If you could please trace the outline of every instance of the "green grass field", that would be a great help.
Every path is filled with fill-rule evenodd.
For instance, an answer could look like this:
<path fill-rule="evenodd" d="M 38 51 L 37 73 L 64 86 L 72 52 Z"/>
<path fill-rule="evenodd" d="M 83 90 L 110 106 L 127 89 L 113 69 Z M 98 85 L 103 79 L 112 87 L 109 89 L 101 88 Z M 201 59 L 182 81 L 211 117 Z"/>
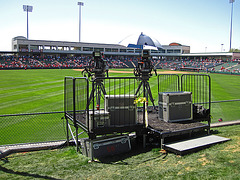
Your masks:
<path fill-rule="evenodd" d="M 1 70 L 0 73 L 1 82 L 0 89 L 0 114 L 10 114 L 27 113 L 44 112 L 63 111 L 64 85 L 64 76 L 82 77 L 81 72 L 70 69 L 65 69 L 61 70 L 57 69 L 43 69 L 41 70 Z M 210 74 L 212 82 L 212 101 L 240 99 L 240 76 L 214 74 Z M 231 102 L 229 103 L 224 103 L 212 104 L 212 110 L 213 122 L 217 121 L 220 117 L 227 121 L 232 120 L 240 119 L 240 113 L 237 108 L 240 107 L 240 102 Z M 150 83 L 154 99 L 157 99 L 157 83 L 156 76 L 152 76 Z M 133 73 L 120 73 L 110 73 L 110 77 L 115 76 L 134 76 Z M 129 72 L 129 70 L 125 71 Z"/>
<path fill-rule="evenodd" d="M 0 73 L 1 80 L 0 91 L 0 115 L 30 113 L 63 111 L 64 87 L 64 76 L 82 77 L 81 72 L 70 69 L 43 69 L 41 70 L 1 70 Z M 4 117 L 0 117 L 0 135 L 1 133 L 0 145 L 5 144 L 9 144 L 29 142 L 38 142 L 65 139 L 66 135 L 64 129 L 65 129 L 64 120 L 60 120 L 63 114 L 59 114 L 55 115 L 39 115 Z M 210 74 L 212 83 L 212 101 L 240 99 L 240 76 Z M 236 120 L 240 120 L 240 102 L 216 103 L 212 104 L 212 109 L 211 113 L 212 117 L 212 122 L 217 122 L 220 117 L 225 121 Z M 130 69 L 125 70 L 126 73 L 122 73 L 123 69 L 115 70 L 115 73 L 109 73 L 109 77 L 124 77 L 128 76 L 135 77 Z M 150 80 L 150 84 L 154 99 L 157 100 L 157 84 L 157 77 L 153 75 Z"/>
<path fill-rule="evenodd" d="M 8 156 L 7 160 L 0 160 L 0 179 L 70 179 L 74 180 L 83 179 L 100 180 L 109 179 L 119 180 L 128 179 L 136 180 L 149 179 L 166 179 L 173 180 L 171 179 L 198 180 L 208 180 L 212 179 L 227 180 L 238 180 L 240 172 L 240 128 L 237 126 L 230 126 L 214 129 L 214 132 L 221 136 L 231 138 L 231 141 L 226 142 L 192 154 L 186 155 L 181 157 L 171 153 L 163 154 L 157 149 L 148 149 L 136 151 L 133 151 L 129 153 L 107 158 L 101 162 L 96 162 L 88 163 L 89 159 L 79 153 L 76 153 L 75 147 L 68 147 L 63 149 L 13 154 Z"/>
<path fill-rule="evenodd" d="M 0 161 L 0 179 L 104 179 L 192 179 L 239 179 L 240 161 L 240 141 L 239 143 L 240 129 L 238 126 L 231 126 L 212 129 L 213 133 L 224 137 L 231 138 L 232 140 L 192 154 L 181 157 L 173 154 L 163 154 L 157 149 L 149 149 L 145 151 L 136 151 L 126 154 L 108 158 L 104 161 L 100 163 L 88 163 L 89 159 L 76 152 L 74 147 L 70 147 L 58 150 L 51 150 L 35 152 L 13 154 Z M 67 70 L 0 70 L 1 81 L 0 90 L 0 114 L 34 113 L 40 112 L 63 111 L 64 77 L 69 76 L 77 77 L 82 76 L 80 71 Z M 51 115 L 33 115 L 21 117 L 21 116 L 0 117 L 0 145 L 17 143 L 46 141 L 53 140 L 65 139 L 64 122 L 61 118 L 64 114 Z M 240 76 L 214 74 L 210 74 L 212 82 L 212 101 L 240 99 Z M 213 122 L 217 122 L 220 117 L 225 121 L 240 119 L 240 102 L 212 103 L 212 110 Z M 153 76 L 150 80 L 150 83 L 154 98 L 157 99 L 157 77 Z M 133 76 L 133 73 L 110 73 L 110 76 Z"/>

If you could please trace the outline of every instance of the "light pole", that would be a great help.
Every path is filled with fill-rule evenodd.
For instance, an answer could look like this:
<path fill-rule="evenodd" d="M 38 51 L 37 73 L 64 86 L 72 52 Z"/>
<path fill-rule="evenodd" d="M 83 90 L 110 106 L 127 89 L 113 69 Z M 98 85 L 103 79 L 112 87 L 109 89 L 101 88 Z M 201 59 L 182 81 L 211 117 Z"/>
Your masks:
<path fill-rule="evenodd" d="M 223 52 L 223 45 L 225 44 L 221 44 L 221 52 Z"/>
<path fill-rule="evenodd" d="M 230 50 L 228 51 L 231 51 L 232 35 L 232 25 L 233 11 L 233 3 L 236 1 L 234 0 L 229 0 L 229 3 L 232 3 L 231 12 L 231 17 L 230 30 Z"/>
<path fill-rule="evenodd" d="M 32 12 L 33 8 L 33 6 L 25 5 L 23 5 L 23 9 L 26 13 L 27 11 L 27 39 L 29 39 L 29 31 L 28 28 L 29 30 L 28 21 L 28 12 Z"/>
<path fill-rule="evenodd" d="M 84 6 L 84 3 L 82 2 L 78 2 L 79 8 L 79 43 L 81 40 L 81 6 Z"/>

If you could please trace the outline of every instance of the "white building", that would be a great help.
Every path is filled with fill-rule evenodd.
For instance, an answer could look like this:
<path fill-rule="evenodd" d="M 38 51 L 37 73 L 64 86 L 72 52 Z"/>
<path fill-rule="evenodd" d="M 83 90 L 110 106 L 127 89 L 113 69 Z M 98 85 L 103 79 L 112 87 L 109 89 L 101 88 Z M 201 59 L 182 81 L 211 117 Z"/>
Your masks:
<path fill-rule="evenodd" d="M 93 43 L 79 42 L 55 41 L 45 40 L 30 40 L 22 36 L 17 36 L 12 39 L 12 52 L 21 55 L 43 55 L 66 56 L 71 56 L 92 55 L 92 51 L 99 51 L 103 52 L 105 56 L 111 56 L 115 55 L 120 56 L 139 56 L 144 46 L 151 47 L 155 48 L 151 48 L 151 55 L 159 58 L 172 59 L 218 59 L 227 60 L 236 59 L 240 59 L 240 53 L 227 52 L 199 53 L 190 53 L 190 46 L 182 45 L 178 43 L 171 43 L 168 45 L 161 45 L 158 41 L 156 42 L 148 36 L 141 33 L 136 44 L 130 44 L 126 45 L 116 44 Z"/>
<path fill-rule="evenodd" d="M 127 47 L 123 45 L 117 44 L 90 43 L 80 42 L 55 41 L 43 40 L 29 40 L 23 36 L 19 36 L 12 39 L 12 51 L 21 54 L 41 54 L 41 53 L 55 55 L 82 55 L 91 55 L 93 51 L 97 50 L 102 52 L 106 55 L 115 55 L 132 56 L 136 56 L 140 54 L 142 50 L 138 47 L 129 46 Z M 164 45 L 159 48 L 151 49 L 151 56 L 169 56 L 173 57 L 174 56 L 178 57 L 185 53 L 190 53 L 190 46 L 183 46 L 179 44 L 172 45 Z"/>

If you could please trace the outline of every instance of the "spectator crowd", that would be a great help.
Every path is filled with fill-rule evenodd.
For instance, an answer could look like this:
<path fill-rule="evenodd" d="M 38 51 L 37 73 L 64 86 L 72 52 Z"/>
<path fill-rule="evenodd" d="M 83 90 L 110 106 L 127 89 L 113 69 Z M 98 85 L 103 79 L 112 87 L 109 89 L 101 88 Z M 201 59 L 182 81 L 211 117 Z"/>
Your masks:
<path fill-rule="evenodd" d="M 0 56 L 0 69 L 32 69 L 55 68 L 83 68 L 89 65 L 89 62 L 92 58 L 92 56 L 66 57 L 44 56 L 45 57 L 37 56 Z M 219 59 L 195 59 L 197 60 L 189 59 L 173 59 L 175 60 L 152 58 L 152 64 L 158 69 L 184 70 L 207 71 L 234 72 L 239 73 L 240 64 L 238 60 L 233 60 L 225 62 Z M 138 65 L 139 57 L 129 56 L 111 56 L 105 58 L 110 69 L 111 68 L 134 68 Z"/>

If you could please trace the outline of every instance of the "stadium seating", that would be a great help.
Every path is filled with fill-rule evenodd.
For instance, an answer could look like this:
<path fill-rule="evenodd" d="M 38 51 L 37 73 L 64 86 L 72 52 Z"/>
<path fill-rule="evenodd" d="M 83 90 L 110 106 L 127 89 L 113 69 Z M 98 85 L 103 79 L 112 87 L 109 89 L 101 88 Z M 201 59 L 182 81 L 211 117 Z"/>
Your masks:
<path fill-rule="evenodd" d="M 45 57 L 37 56 L 0 56 L 0 69 L 25 69 L 32 68 L 30 69 L 53 68 L 83 68 L 89 64 L 89 60 L 91 60 L 92 56 L 82 56 L 76 57 L 63 57 L 43 56 Z M 177 59 L 173 60 L 169 59 L 158 59 L 154 58 L 152 61 L 153 65 L 158 69 L 185 70 L 183 69 L 190 70 L 195 70 L 221 72 L 228 72 L 239 73 L 240 65 L 239 61 L 234 60 L 229 62 L 223 62 L 217 59 L 210 60 L 206 59 L 198 59 L 194 60 L 190 59 Z M 125 56 L 111 56 L 105 58 L 110 69 L 111 68 L 134 68 L 137 66 L 139 57 Z"/>

